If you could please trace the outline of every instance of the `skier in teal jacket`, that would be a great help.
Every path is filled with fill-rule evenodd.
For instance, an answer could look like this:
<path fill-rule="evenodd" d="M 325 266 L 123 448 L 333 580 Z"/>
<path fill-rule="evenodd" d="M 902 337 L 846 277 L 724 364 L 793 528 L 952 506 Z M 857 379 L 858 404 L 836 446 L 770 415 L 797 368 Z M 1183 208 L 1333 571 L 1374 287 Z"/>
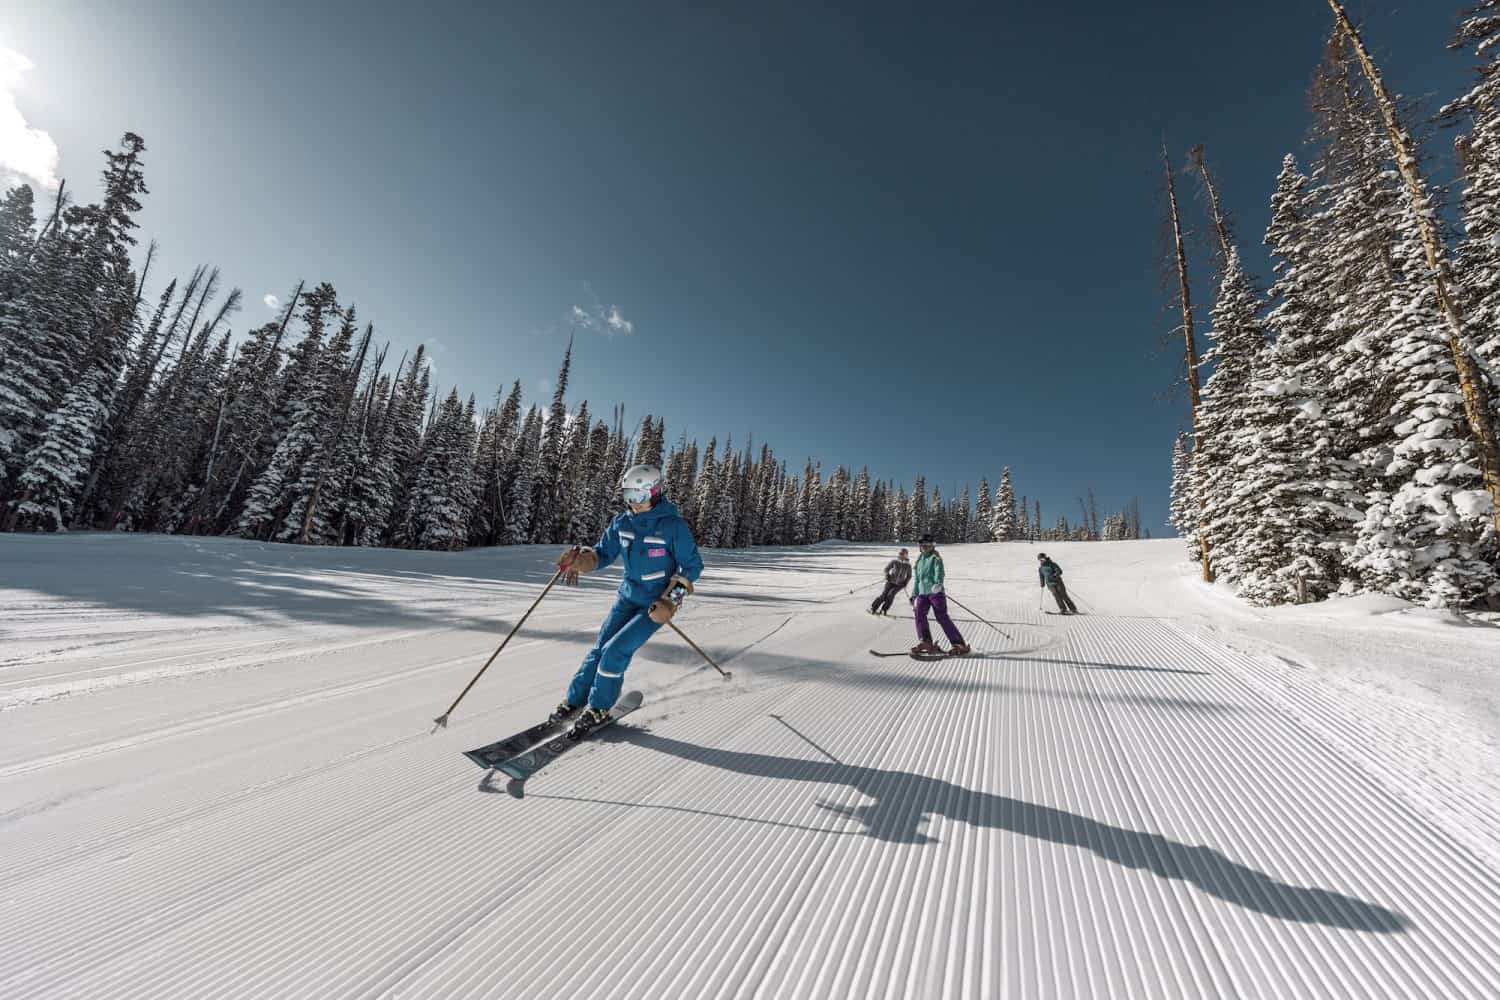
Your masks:
<path fill-rule="evenodd" d="M 553 720 L 568 719 L 588 705 L 574 726 L 584 732 L 605 722 L 623 687 L 623 677 L 635 652 L 672 616 L 703 571 L 703 562 L 689 526 L 663 492 L 664 481 L 659 467 L 639 464 L 626 471 L 620 487 L 629 510 L 616 515 L 593 548 L 566 549 L 558 563 L 570 575 L 606 568 L 617 559 L 623 560 L 624 575 L 614 605 L 603 623 L 596 643 L 585 656 L 572 681 L 565 698 L 552 715 Z"/>
<path fill-rule="evenodd" d="M 910 650 L 914 656 L 942 655 L 943 650 L 933 642 L 928 620 L 929 610 L 935 615 L 951 645 L 947 655 L 964 655 L 972 651 L 947 612 L 942 558 L 936 550 L 933 535 L 925 534 L 919 542 L 921 552 L 913 569 L 912 582 L 913 604 L 919 643 Z"/>

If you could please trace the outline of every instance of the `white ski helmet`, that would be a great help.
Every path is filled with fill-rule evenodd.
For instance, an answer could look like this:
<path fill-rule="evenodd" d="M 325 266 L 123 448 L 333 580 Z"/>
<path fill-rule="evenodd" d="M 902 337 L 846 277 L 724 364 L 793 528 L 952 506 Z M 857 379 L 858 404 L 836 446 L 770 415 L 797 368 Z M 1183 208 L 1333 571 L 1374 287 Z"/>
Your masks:
<path fill-rule="evenodd" d="M 622 476 L 620 487 L 624 498 L 627 502 L 635 504 L 646 504 L 662 495 L 664 482 L 661 470 L 658 466 L 647 464 L 640 464 L 630 467 Z"/>

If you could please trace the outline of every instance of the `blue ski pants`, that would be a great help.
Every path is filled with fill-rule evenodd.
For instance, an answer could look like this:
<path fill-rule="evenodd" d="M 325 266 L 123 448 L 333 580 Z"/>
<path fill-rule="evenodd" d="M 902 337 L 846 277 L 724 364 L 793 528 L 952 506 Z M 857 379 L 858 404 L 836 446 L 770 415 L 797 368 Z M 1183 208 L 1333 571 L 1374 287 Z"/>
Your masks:
<path fill-rule="evenodd" d="M 650 619 L 647 608 L 618 597 L 600 630 L 597 642 L 584 658 L 569 687 L 566 701 L 574 705 L 583 705 L 586 699 L 590 707 L 607 710 L 613 706 L 619 697 L 625 672 L 635 652 L 661 627 Z"/>

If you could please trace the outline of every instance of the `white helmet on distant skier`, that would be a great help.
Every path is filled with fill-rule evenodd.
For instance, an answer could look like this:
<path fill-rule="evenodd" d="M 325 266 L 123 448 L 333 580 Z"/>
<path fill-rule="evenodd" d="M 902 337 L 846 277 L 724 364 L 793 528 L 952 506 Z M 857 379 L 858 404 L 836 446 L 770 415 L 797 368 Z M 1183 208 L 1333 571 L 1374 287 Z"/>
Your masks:
<path fill-rule="evenodd" d="M 637 464 L 628 469 L 622 477 L 620 486 L 624 499 L 629 503 L 640 505 L 649 503 L 662 495 L 664 482 L 661 470 L 658 466 L 647 464 Z"/>

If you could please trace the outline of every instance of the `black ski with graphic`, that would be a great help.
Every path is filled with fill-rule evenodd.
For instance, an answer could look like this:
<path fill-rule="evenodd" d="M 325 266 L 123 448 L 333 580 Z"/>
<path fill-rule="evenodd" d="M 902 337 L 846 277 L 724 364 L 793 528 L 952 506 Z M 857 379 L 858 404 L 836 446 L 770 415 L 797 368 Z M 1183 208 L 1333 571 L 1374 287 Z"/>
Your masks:
<path fill-rule="evenodd" d="M 567 730 L 572 723 L 570 719 L 554 721 L 550 719 L 509 737 L 476 749 L 465 751 L 464 755 L 481 768 L 488 769 L 501 762 L 524 752 Z"/>
<path fill-rule="evenodd" d="M 523 798 L 525 781 L 551 762 L 585 741 L 594 734 L 606 728 L 640 707 L 644 696 L 636 690 L 625 694 L 610 711 L 608 720 L 581 736 L 577 736 L 570 730 L 524 752 L 495 764 L 493 768 L 509 777 L 506 790 L 514 798 Z"/>

